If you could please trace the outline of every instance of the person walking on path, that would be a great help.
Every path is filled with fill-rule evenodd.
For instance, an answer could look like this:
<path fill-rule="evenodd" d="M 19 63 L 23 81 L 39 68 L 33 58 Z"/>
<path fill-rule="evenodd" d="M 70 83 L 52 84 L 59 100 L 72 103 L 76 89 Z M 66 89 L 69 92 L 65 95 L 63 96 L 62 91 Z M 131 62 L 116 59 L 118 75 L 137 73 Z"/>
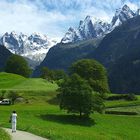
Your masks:
<path fill-rule="evenodd" d="M 16 128 L 17 120 L 17 116 L 16 111 L 13 111 L 10 118 L 11 123 L 12 127 L 12 133 L 15 132 L 16 132 Z"/>

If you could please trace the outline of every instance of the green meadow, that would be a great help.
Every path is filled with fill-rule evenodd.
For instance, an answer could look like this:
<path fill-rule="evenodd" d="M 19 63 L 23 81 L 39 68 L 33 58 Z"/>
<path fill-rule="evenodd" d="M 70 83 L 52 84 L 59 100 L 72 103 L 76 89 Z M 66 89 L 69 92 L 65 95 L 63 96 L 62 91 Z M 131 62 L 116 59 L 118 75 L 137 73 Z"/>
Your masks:
<path fill-rule="evenodd" d="M 90 119 L 79 118 L 78 116 L 72 114 L 68 114 L 64 111 L 60 110 L 55 97 L 57 93 L 56 91 L 58 87 L 56 83 L 51 83 L 45 80 L 41 79 L 31 78 L 27 79 L 17 75 L 4 73 L 0 73 L 0 90 L 5 90 L 9 93 L 9 90 L 15 90 L 19 92 L 26 101 L 18 102 L 14 105 L 6 106 L 0 106 L 0 127 L 11 127 L 9 122 L 9 117 L 12 110 L 16 110 L 18 115 L 18 121 L 17 128 L 20 130 L 27 131 L 43 137 L 48 138 L 52 140 L 140 140 L 140 118 L 139 114 L 140 110 L 140 98 L 138 95 L 138 100 L 134 101 L 116 100 L 118 101 L 105 101 L 106 110 L 131 111 L 137 112 L 139 115 L 129 115 L 101 114 L 95 113 L 90 116 Z M 2 133 L 4 138 L 1 140 L 9 140 L 7 135 L 3 131 Z M 1 128 L 0 133 L 1 135 Z"/>

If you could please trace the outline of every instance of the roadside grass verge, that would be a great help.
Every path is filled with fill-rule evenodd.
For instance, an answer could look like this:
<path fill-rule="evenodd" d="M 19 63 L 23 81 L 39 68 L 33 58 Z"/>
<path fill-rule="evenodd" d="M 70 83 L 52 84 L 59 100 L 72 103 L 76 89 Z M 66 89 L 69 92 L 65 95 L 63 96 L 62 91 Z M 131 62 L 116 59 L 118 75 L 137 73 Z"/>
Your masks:
<path fill-rule="evenodd" d="M 0 140 L 11 140 L 10 136 L 2 129 L 0 127 Z"/>

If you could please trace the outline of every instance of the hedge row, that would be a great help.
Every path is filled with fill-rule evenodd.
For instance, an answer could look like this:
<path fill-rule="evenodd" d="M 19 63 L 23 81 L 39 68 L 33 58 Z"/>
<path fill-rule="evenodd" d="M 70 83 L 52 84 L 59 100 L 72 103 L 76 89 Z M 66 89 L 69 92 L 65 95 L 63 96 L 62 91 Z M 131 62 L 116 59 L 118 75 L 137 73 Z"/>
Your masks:
<path fill-rule="evenodd" d="M 124 95 L 115 95 L 107 97 L 107 100 L 121 100 L 122 99 L 130 101 L 137 100 L 137 97 L 133 94 L 124 94 L 126 95 L 122 94 Z"/>
<path fill-rule="evenodd" d="M 129 112 L 117 111 L 105 111 L 105 114 L 110 114 L 123 115 L 138 115 L 138 113 L 136 112 Z"/>

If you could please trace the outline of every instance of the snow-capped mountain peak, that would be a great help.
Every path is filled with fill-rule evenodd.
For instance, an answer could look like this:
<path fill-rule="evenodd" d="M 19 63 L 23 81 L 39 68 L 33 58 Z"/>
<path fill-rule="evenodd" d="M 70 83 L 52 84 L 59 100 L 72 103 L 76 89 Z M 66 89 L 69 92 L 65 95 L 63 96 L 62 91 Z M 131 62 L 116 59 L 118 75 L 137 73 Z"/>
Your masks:
<path fill-rule="evenodd" d="M 1 38 L 0 40 L 0 44 L 4 45 L 7 49 L 11 51 L 12 53 L 21 55 L 22 56 L 26 57 L 34 61 L 38 64 L 44 59 L 49 49 L 57 43 L 57 42 L 51 39 L 47 39 L 49 38 L 45 35 L 38 33 L 34 33 L 30 35 L 22 34 L 24 33 L 19 33 L 19 34 L 14 31 L 13 31 L 10 33 L 6 32 Z"/>
<path fill-rule="evenodd" d="M 90 16 L 86 16 L 86 17 L 83 22 L 82 19 L 79 24 L 79 29 L 83 29 L 86 28 L 86 25 L 88 29 L 89 24 L 92 24 L 92 20 Z"/>
<path fill-rule="evenodd" d="M 96 18 L 92 18 L 92 17 L 88 15 L 85 19 L 80 21 L 78 28 L 76 29 L 71 28 L 72 30 L 69 29 L 67 33 L 65 34 L 64 38 L 62 38 L 61 42 L 63 43 L 67 43 L 74 42 L 87 39 L 93 38 L 102 37 L 113 30 L 115 27 L 121 25 L 121 24 L 129 19 L 134 17 L 140 15 L 140 9 L 139 9 L 135 12 L 130 9 L 130 7 L 125 4 L 122 8 L 116 9 L 116 11 L 112 19 L 111 23 L 108 23 Z"/>
<path fill-rule="evenodd" d="M 111 23 L 111 27 L 112 25 L 114 29 L 115 27 L 120 25 L 121 24 L 125 21 L 129 19 L 134 17 L 135 15 L 136 17 L 136 13 L 135 13 L 126 5 L 125 5 L 121 8 L 116 10 L 116 11 Z"/>
<path fill-rule="evenodd" d="M 79 25 L 77 29 L 69 28 L 68 31 L 62 39 L 61 42 L 63 43 L 67 43 L 74 42 L 87 39 L 95 38 L 103 35 L 105 31 L 109 28 L 109 24 L 102 21 L 98 19 L 94 18 L 93 18 L 90 16 L 86 16 L 86 17 L 82 22 L 82 19 L 79 23 Z"/>
<path fill-rule="evenodd" d="M 80 34 L 80 38 L 86 38 L 84 39 L 88 38 L 91 38 L 95 36 L 95 31 L 93 26 L 92 21 L 90 16 L 87 16 L 83 22 L 80 22 L 78 30 Z"/>
<path fill-rule="evenodd" d="M 61 42 L 65 43 L 74 42 L 77 37 L 75 29 L 74 30 L 71 26 L 68 30 L 68 31 L 62 39 Z"/>

